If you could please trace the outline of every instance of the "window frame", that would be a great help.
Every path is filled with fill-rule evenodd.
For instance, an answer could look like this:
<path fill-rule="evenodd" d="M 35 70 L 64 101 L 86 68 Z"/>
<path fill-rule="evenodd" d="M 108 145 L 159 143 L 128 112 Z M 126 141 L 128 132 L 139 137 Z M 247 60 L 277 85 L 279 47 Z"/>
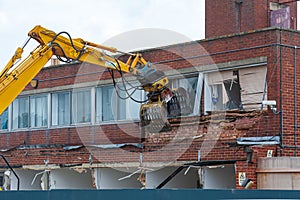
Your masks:
<path fill-rule="evenodd" d="M 179 76 L 177 76 L 169 77 L 169 82 L 168 86 L 173 89 L 177 89 L 180 84 L 179 82 L 175 84 L 174 81 L 186 80 L 190 78 L 197 78 L 197 82 L 194 89 L 195 93 L 196 94 L 193 94 L 192 104 L 193 104 L 191 108 L 191 113 L 183 116 L 200 116 L 201 114 L 201 102 L 202 92 L 204 77 L 203 73 L 198 71 L 195 73 L 183 74 Z M 190 83 L 188 82 L 189 85 L 187 86 L 190 86 Z M 184 89 L 186 89 L 185 87 Z"/>
<path fill-rule="evenodd" d="M 61 127 L 70 126 L 72 121 L 72 92 L 68 90 L 62 90 L 60 91 L 51 92 L 50 94 L 51 96 L 50 104 L 51 102 L 50 117 L 51 120 L 50 125 L 52 127 Z M 68 94 L 68 108 L 69 110 L 68 115 L 69 121 L 67 123 L 59 124 L 60 119 L 59 118 L 59 108 L 57 107 L 57 114 L 56 116 L 57 120 L 57 124 L 53 124 L 54 118 L 53 114 L 54 108 L 54 101 L 53 103 L 54 96 L 52 95 L 58 95 L 61 94 Z M 59 103 L 59 101 L 57 97 L 57 103 L 58 105 Z"/>
<path fill-rule="evenodd" d="M 9 111 L 10 109 L 8 108 L 10 107 L 6 108 L 0 116 L 0 131 L 5 131 L 9 130 L 9 117 L 10 119 Z M 6 128 L 3 128 L 3 118 L 5 117 L 4 114 L 6 114 L 6 122 L 5 120 L 6 126 L 5 124 Z"/>
<path fill-rule="evenodd" d="M 48 107 L 48 94 L 46 93 L 41 93 L 39 94 L 33 95 L 29 95 L 29 127 L 30 129 L 43 128 L 48 127 L 49 122 L 48 115 L 49 112 Z M 44 97 L 45 99 L 45 104 L 46 102 L 45 106 L 44 104 L 46 112 L 45 117 L 46 117 L 46 121 L 45 125 L 40 125 L 42 126 L 36 125 L 32 126 L 32 119 L 31 121 L 32 117 L 31 104 L 33 98 L 37 98 L 39 97 Z M 36 108 L 37 104 L 36 103 L 34 104 L 35 108 L 35 114 L 37 110 L 39 110 L 40 109 Z M 36 123 L 37 120 L 35 115 L 35 117 L 34 122 Z"/>
<path fill-rule="evenodd" d="M 93 120 L 92 119 L 92 94 L 91 87 L 86 87 L 88 88 L 83 88 L 73 89 L 71 93 L 71 123 L 72 125 L 83 124 L 91 124 Z M 89 121 L 84 119 L 82 122 L 77 120 L 77 116 L 73 115 L 75 114 L 77 110 L 74 106 L 74 102 L 78 100 L 75 100 L 74 98 L 74 94 L 77 94 L 83 92 L 88 92 L 89 94 L 89 99 L 86 100 L 85 97 L 88 97 L 85 95 L 81 96 L 84 98 L 84 102 L 89 102 L 89 116 L 88 115 L 88 113 L 84 112 L 83 116 L 84 115 L 87 115 L 83 117 L 88 116 L 88 117 Z M 85 112 L 86 111 L 84 107 L 83 109 Z M 83 103 L 82 103 L 83 105 L 85 104 Z"/>
<path fill-rule="evenodd" d="M 220 71 L 212 71 L 204 73 L 204 80 L 205 84 L 204 91 L 204 114 L 207 114 L 212 111 L 222 111 L 238 109 L 241 110 L 261 110 L 261 100 L 267 97 L 266 85 L 267 65 L 259 65 L 261 66 L 239 67 L 234 67 L 229 69 L 225 69 Z M 236 104 L 233 109 L 228 108 L 228 104 L 226 108 L 224 101 L 230 100 L 227 90 L 226 92 L 225 82 L 229 80 L 236 81 L 238 85 L 236 86 L 240 88 L 239 94 L 237 94 L 241 96 L 235 96 L 238 102 L 240 97 L 240 105 L 236 106 Z M 222 85 L 223 109 L 212 109 L 212 92 L 210 87 L 214 85 Z M 250 81 L 256 79 L 255 84 L 249 84 Z M 258 78 L 259 75 L 262 78 Z M 211 74 L 211 77 L 208 76 Z"/>

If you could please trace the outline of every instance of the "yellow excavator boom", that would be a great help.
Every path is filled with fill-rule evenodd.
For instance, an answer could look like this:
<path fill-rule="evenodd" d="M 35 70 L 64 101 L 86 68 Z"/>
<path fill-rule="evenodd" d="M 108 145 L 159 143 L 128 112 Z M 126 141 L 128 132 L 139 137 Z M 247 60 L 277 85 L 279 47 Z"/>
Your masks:
<path fill-rule="evenodd" d="M 54 55 L 66 62 L 77 61 L 89 63 L 124 73 L 130 73 L 136 76 L 142 87 L 148 94 L 149 99 L 147 103 L 143 104 L 140 112 L 142 123 L 146 126 L 157 121 L 157 124 L 164 124 L 168 126 L 165 109 L 164 95 L 168 89 L 166 86 L 168 83 L 168 79 L 163 72 L 157 70 L 138 53 L 125 53 L 129 58 L 124 62 L 106 54 L 104 51 L 125 54 L 114 47 L 109 47 L 84 40 L 80 38 L 76 39 L 72 39 L 70 35 L 66 32 L 56 33 L 39 25 L 33 28 L 28 34 L 29 38 L 23 47 L 18 47 L 15 53 L 0 73 L 0 114 L 6 109 L 51 58 Z M 30 39 L 34 39 L 40 44 L 30 54 L 30 55 L 19 63 L 17 63 L 21 58 L 24 48 Z M 151 131 L 158 132 L 163 129 L 160 125 Z M 161 117 L 157 117 L 157 113 L 160 113 Z M 155 115 L 155 119 L 152 117 Z"/>

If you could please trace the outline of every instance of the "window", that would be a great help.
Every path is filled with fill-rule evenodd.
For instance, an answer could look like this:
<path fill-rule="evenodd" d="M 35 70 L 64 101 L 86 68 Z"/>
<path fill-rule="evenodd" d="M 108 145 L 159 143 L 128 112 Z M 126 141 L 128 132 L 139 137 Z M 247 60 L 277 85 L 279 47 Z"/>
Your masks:
<path fill-rule="evenodd" d="M 230 110 L 234 109 L 241 110 L 247 110 L 260 109 L 261 101 L 266 93 L 265 86 L 266 66 L 256 67 L 246 68 L 235 70 L 231 70 L 219 72 L 214 72 L 205 74 L 205 92 L 204 90 L 205 111 Z"/>
<path fill-rule="evenodd" d="M 132 96 L 133 100 L 130 98 L 129 97 L 126 101 L 126 119 L 130 120 L 134 120 L 139 119 L 139 115 L 140 111 L 141 103 L 138 103 L 145 99 L 143 98 L 144 94 L 144 91 L 142 90 L 138 90 L 132 91 L 134 90 L 129 90 L 128 93 L 133 95 Z M 137 101 L 134 101 L 135 100 Z"/>
<path fill-rule="evenodd" d="M 203 80 L 203 73 L 198 73 L 200 74 L 196 76 L 192 76 L 170 80 L 170 84 L 172 89 L 176 89 L 183 88 L 186 92 L 185 102 L 187 105 L 187 109 L 190 111 L 181 111 L 186 113 L 187 114 L 199 115 L 200 113 L 200 105 L 201 95 Z"/>
<path fill-rule="evenodd" d="M 29 126 L 29 97 L 25 96 L 27 97 L 19 97 L 13 101 L 13 127 L 14 129 L 21 128 L 28 128 Z"/>
<path fill-rule="evenodd" d="M 48 106 L 47 95 L 37 95 L 33 96 L 19 97 L 13 101 L 13 129 L 23 128 L 34 127 L 42 127 L 47 126 L 48 122 Z"/>
<path fill-rule="evenodd" d="M 91 122 L 91 91 L 89 90 L 84 90 L 82 91 L 74 91 L 72 94 L 72 117 L 73 115 L 72 122 L 75 123 L 84 123 Z"/>
<path fill-rule="evenodd" d="M 121 85 L 121 88 L 117 94 L 113 86 L 105 86 L 103 87 L 98 87 L 96 90 L 96 122 L 104 121 L 121 120 L 133 120 L 139 118 L 139 114 L 140 104 L 136 102 L 129 98 L 125 99 L 130 93 L 133 99 L 140 101 L 142 100 L 142 96 L 143 92 L 140 90 L 135 91 L 128 86 L 127 90 L 129 91 L 125 92 Z"/>
<path fill-rule="evenodd" d="M 53 93 L 52 96 L 51 100 L 52 106 L 51 105 L 52 113 L 52 125 L 56 126 L 59 125 L 59 126 L 64 125 L 69 125 L 71 121 L 70 118 L 71 118 L 70 107 L 70 92 L 61 92 L 57 93 Z"/>
<path fill-rule="evenodd" d="M 266 80 L 267 68 L 266 66 L 262 66 L 260 67 L 255 67 L 247 68 L 239 70 L 239 76 L 241 88 L 241 100 L 243 104 L 243 108 L 247 110 L 254 110 L 261 109 L 261 105 L 262 99 L 267 99 L 267 89 Z"/>
<path fill-rule="evenodd" d="M 8 109 L 6 109 L 0 116 L 0 130 L 3 130 L 8 129 Z"/>
<path fill-rule="evenodd" d="M 104 121 L 109 121 L 114 119 L 113 114 L 113 109 L 112 104 L 115 104 L 115 102 L 112 98 L 112 96 L 114 88 L 113 86 L 106 86 L 104 87 L 98 87 L 96 90 L 96 120 L 97 122 Z"/>
<path fill-rule="evenodd" d="M 230 71 L 218 72 L 214 72 L 206 75 L 206 82 L 208 86 L 208 90 L 205 91 L 206 110 L 214 111 L 221 110 L 242 109 L 241 96 L 241 89 L 239 79 L 239 74 L 237 70 L 228 70 Z"/>
<path fill-rule="evenodd" d="M 48 106 L 47 95 L 38 95 L 34 96 L 30 96 L 30 127 L 42 127 L 47 126 L 48 122 Z"/>
<path fill-rule="evenodd" d="M 126 102 L 118 97 L 113 86 L 106 86 L 102 87 L 98 87 L 96 90 L 96 120 L 97 122 L 102 121 L 108 121 L 125 119 L 126 117 L 125 113 L 126 111 Z M 123 91 L 118 93 L 123 97 L 124 96 L 125 96 Z"/>

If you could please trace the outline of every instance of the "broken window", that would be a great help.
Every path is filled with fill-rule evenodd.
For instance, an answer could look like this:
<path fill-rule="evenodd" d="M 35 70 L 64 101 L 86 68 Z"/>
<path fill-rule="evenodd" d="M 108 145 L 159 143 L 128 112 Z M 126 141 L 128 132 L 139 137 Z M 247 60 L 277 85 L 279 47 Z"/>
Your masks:
<path fill-rule="evenodd" d="M 263 67 L 258 67 L 246 68 L 239 70 L 239 74 L 241 87 L 241 99 L 243 104 L 243 108 L 246 110 L 257 110 L 261 108 L 262 99 L 267 99 L 267 91 L 266 78 L 267 70 L 266 66 L 261 66 Z"/>
<path fill-rule="evenodd" d="M 238 71 L 233 71 L 233 75 L 236 75 L 237 77 L 238 78 L 233 78 L 228 80 L 224 80 L 223 82 L 226 92 L 228 99 L 228 100 L 225 105 L 225 109 L 227 110 L 234 109 L 242 110 L 243 109 L 241 101 L 241 87 L 240 87 Z"/>
<path fill-rule="evenodd" d="M 169 85 L 172 89 L 176 89 L 183 88 L 186 92 L 185 102 L 180 102 L 182 103 L 186 103 L 189 110 L 188 114 L 199 115 L 200 113 L 200 103 L 202 87 L 203 79 L 203 75 L 204 74 L 200 73 L 195 75 L 179 78 L 171 79 Z"/>
<path fill-rule="evenodd" d="M 240 69 L 223 71 L 219 72 L 214 72 L 205 74 L 205 89 L 204 93 L 205 111 L 232 110 L 232 109 L 241 110 L 247 110 L 260 109 L 261 102 L 263 97 L 266 93 L 265 87 L 266 67 L 255 67 Z"/>

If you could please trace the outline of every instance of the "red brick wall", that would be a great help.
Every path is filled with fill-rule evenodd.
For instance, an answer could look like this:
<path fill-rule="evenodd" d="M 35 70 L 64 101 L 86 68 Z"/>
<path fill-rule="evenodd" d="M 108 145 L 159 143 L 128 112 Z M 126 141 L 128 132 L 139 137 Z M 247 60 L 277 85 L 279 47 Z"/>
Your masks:
<path fill-rule="evenodd" d="M 205 21 L 205 37 L 208 38 L 224 35 L 232 34 L 242 32 L 246 32 L 252 30 L 256 30 L 268 27 L 270 26 L 270 8 L 269 3 L 272 2 L 278 3 L 278 1 L 278 0 L 217 0 L 206 0 L 205 4 L 205 10 L 206 14 Z M 291 15 L 291 29 L 296 29 L 297 9 L 296 3 L 287 3 L 290 7 Z M 288 1 L 280 1 L 280 4 Z"/>

